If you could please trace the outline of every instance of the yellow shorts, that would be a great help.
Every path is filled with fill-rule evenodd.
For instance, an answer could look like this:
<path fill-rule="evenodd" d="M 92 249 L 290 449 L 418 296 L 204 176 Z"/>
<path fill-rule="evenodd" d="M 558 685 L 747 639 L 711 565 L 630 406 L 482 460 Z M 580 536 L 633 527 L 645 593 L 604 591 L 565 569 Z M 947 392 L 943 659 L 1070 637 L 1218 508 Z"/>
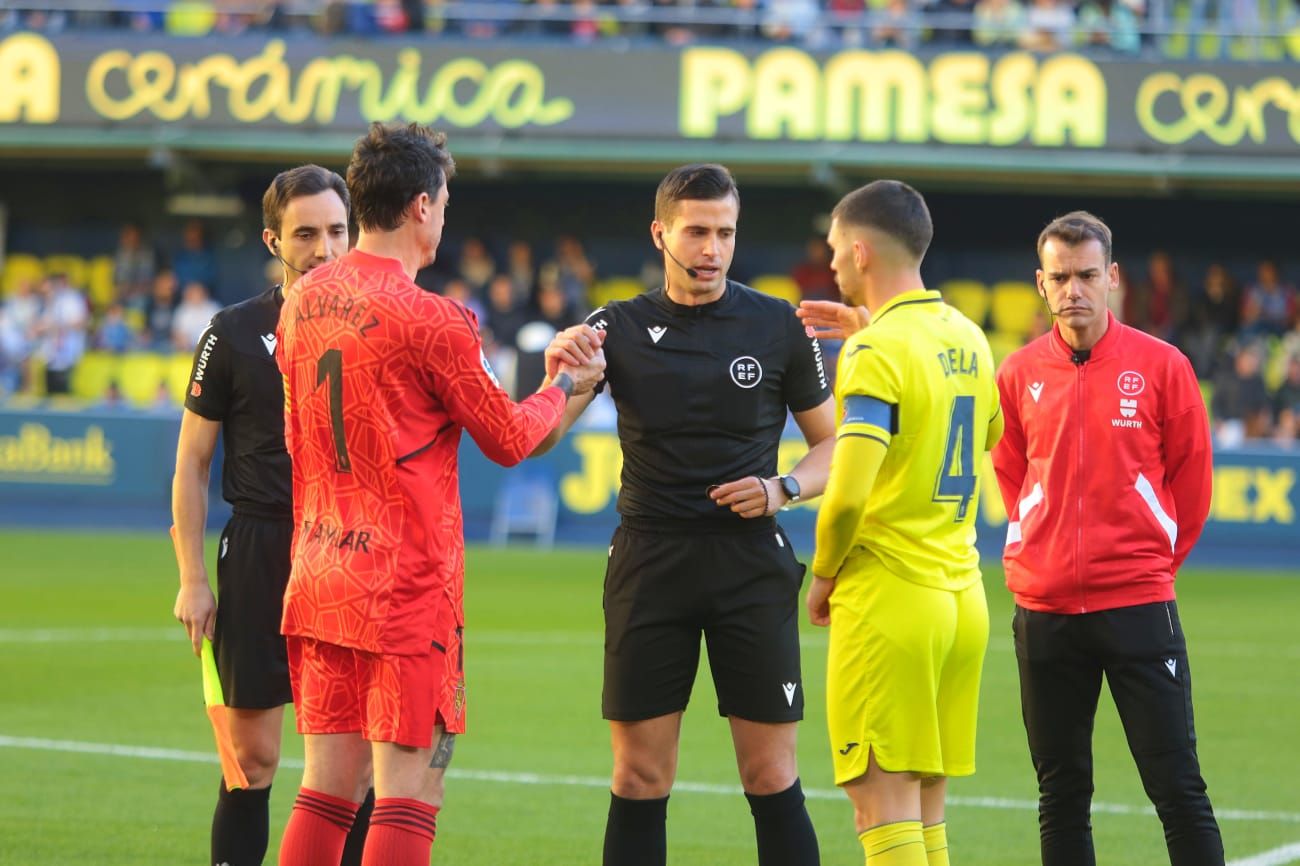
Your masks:
<path fill-rule="evenodd" d="M 827 683 L 828 722 L 836 784 L 843 784 L 866 773 L 871 750 L 879 766 L 886 771 L 952 776 L 973 775 L 980 680 L 989 631 L 988 610 L 981 581 L 957 593 L 923 586 L 890 573 L 871 552 L 858 552 L 846 562 L 830 600 L 831 617 Z"/>

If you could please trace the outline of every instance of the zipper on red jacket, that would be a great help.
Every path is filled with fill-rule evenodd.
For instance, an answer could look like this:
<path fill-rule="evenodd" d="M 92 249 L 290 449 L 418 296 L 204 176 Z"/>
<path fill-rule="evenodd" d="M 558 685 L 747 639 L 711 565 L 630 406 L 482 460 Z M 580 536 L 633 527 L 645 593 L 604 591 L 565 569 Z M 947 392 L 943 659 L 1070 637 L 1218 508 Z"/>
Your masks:
<path fill-rule="evenodd" d="M 1083 497 L 1084 481 L 1084 471 L 1083 460 L 1085 441 L 1085 430 L 1087 415 L 1085 410 L 1084 379 L 1087 360 L 1076 364 L 1076 381 L 1078 444 L 1075 481 L 1076 485 L 1076 549 L 1075 553 L 1076 581 L 1079 595 L 1080 613 L 1087 613 L 1087 600 L 1082 572 L 1084 535 L 1083 531 L 1084 509 Z"/>

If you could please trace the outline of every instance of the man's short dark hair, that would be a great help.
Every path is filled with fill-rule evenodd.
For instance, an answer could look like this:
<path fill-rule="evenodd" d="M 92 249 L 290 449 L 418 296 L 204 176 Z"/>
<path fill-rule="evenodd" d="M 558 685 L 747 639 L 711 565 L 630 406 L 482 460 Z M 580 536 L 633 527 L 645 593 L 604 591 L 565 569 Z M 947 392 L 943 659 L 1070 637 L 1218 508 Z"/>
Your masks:
<path fill-rule="evenodd" d="M 332 190 L 338 195 L 346 211 L 351 204 L 346 182 L 336 173 L 312 163 L 281 172 L 275 176 L 264 194 L 262 204 L 264 227 L 278 237 L 281 231 L 284 211 L 293 199 L 313 195 Z"/>
<path fill-rule="evenodd" d="M 1042 251 L 1047 240 L 1056 238 L 1072 248 L 1090 240 L 1097 240 L 1102 247 L 1106 263 L 1110 264 L 1112 255 L 1112 234 L 1110 228 L 1100 219 L 1087 211 L 1077 210 L 1056 218 L 1045 227 L 1040 234 L 1037 243 L 1037 251 L 1041 260 Z"/>
<path fill-rule="evenodd" d="M 676 214 L 676 204 L 683 200 L 721 200 L 733 195 L 739 203 L 738 187 L 729 169 L 719 164 L 689 164 L 674 169 L 665 176 L 658 187 L 655 200 L 655 219 L 669 225 Z"/>
<path fill-rule="evenodd" d="M 907 184 L 897 180 L 877 180 L 846 194 L 834 208 L 831 216 L 842 224 L 874 229 L 894 238 L 918 261 L 923 258 L 933 238 L 933 225 L 927 205 L 919 192 Z"/>
<path fill-rule="evenodd" d="M 446 134 L 415 123 L 373 122 L 367 134 L 356 142 L 347 171 L 347 184 L 352 196 L 355 219 L 361 229 L 373 231 L 393 231 L 403 223 L 405 210 L 412 200 L 423 192 L 434 198 L 455 172 L 454 162 L 446 146 Z"/>

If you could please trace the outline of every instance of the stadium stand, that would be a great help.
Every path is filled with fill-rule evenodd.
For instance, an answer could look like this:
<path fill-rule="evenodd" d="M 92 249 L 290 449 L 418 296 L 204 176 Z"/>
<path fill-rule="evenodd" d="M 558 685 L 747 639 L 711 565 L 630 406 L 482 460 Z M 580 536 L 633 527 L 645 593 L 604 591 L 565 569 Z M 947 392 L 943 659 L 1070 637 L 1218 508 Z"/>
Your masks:
<path fill-rule="evenodd" d="M 617 3 L 552 3 L 422 0 L 225 0 L 144 0 L 90 5 L 74 0 L 55 0 L 35 8 L 0 8 L 0 30 L 25 29 L 54 32 L 112 29 L 162 33 L 179 38 L 265 33 L 371 37 L 405 34 L 482 39 L 509 37 L 576 41 L 585 44 L 601 40 L 656 40 L 675 45 L 702 39 L 715 42 L 764 40 L 806 46 L 875 44 L 907 48 L 918 44 L 975 45 L 988 48 L 1011 47 L 1043 52 L 1070 50 L 1122 57 L 1146 53 L 1177 58 L 1187 57 L 1280 60 L 1287 56 L 1285 28 L 1294 18 L 1290 2 L 1212 4 L 1198 0 L 1166 0 L 1162 2 L 1079 0 L 948 2 L 944 0 L 809 0 L 787 3 L 724 3 L 711 0 L 621 0 Z"/>
<path fill-rule="evenodd" d="M 1018 339 L 1022 342 L 1036 329 L 1036 325 L 1043 310 L 1042 301 L 1033 286 L 1028 283 L 1016 281 L 1003 281 L 991 287 L 990 318 L 992 330 Z"/>
<path fill-rule="evenodd" d="M 69 396 L 59 398 L 60 407 L 92 406 L 174 410 L 183 404 L 192 361 L 189 352 L 158 349 L 149 332 L 149 311 L 140 301 L 126 308 L 120 319 L 128 337 L 124 349 L 112 347 L 103 332 L 109 309 L 122 303 L 115 285 L 113 256 L 64 253 L 41 255 L 11 251 L 0 268 L 0 333 L 13 331 L 13 323 L 42 309 L 40 286 L 61 275 L 85 296 L 92 314 L 88 350 L 72 370 Z M 951 278 L 938 285 L 945 299 L 986 330 L 997 363 L 1051 325 L 1033 285 L 1025 281 Z M 1278 401 L 1272 416 L 1289 431 L 1291 426 L 1284 402 L 1291 399 L 1286 378 L 1293 359 L 1300 356 L 1300 317 L 1292 316 L 1290 328 L 1282 336 L 1252 332 L 1248 322 L 1238 330 L 1223 333 L 1212 348 L 1216 354 L 1202 381 L 1208 407 L 1215 389 L 1214 370 L 1223 370 L 1244 346 L 1259 354 L 1261 379 L 1267 392 Z M 11 398 L 45 399 L 43 364 L 35 341 L 28 341 L 26 356 L 0 355 L 0 401 L 7 392 Z M 582 294 L 591 310 L 613 301 L 630 299 L 646 289 L 642 277 L 610 276 L 591 281 Z M 757 290 L 797 305 L 801 297 L 798 285 L 788 275 L 765 272 L 748 281 Z M 523 276 L 524 293 L 508 313 L 525 321 L 538 316 L 529 295 L 536 283 Z M 1175 340 L 1192 339 L 1190 323 L 1179 323 Z M 468 302 L 486 304 L 486 297 L 473 296 Z M 515 362 L 511 356 L 502 366 L 510 372 Z M 1295 289 L 1286 282 L 1281 291 L 1294 295 Z M 484 333 L 494 351 L 501 349 Z"/>
<path fill-rule="evenodd" d="M 756 277 L 749 283 L 755 290 L 771 296 L 785 300 L 796 307 L 801 299 L 801 292 L 797 283 L 790 276 L 770 274 Z"/>
<path fill-rule="evenodd" d="M 645 287 L 638 279 L 631 277 L 613 277 L 596 282 L 588 289 L 587 298 L 592 309 L 597 309 L 605 306 L 612 301 L 628 300 L 638 295 L 644 291 Z"/>
<path fill-rule="evenodd" d="M 952 279 L 940 285 L 939 290 L 947 303 L 955 307 L 975 323 L 981 326 L 986 324 L 990 303 L 988 288 L 981 282 L 973 280 Z"/>

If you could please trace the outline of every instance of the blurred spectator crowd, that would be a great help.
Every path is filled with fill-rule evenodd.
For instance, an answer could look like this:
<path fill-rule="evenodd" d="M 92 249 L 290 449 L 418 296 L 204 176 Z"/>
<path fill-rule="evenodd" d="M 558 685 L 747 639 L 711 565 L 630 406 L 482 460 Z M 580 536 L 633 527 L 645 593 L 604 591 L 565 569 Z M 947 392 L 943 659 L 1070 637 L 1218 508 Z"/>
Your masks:
<path fill-rule="evenodd" d="M 134 224 L 122 225 L 112 263 L 111 291 L 88 292 L 54 269 L 38 280 L 8 278 L 0 309 L 0 395 L 70 395 L 102 405 L 122 405 L 124 391 L 133 396 L 131 406 L 175 407 L 184 393 L 194 346 L 219 305 L 211 298 L 217 267 L 202 221 L 192 220 L 183 229 L 179 248 L 160 256 Z M 1112 311 L 1122 320 L 1177 345 L 1189 358 L 1204 389 L 1217 443 L 1224 446 L 1269 439 L 1300 448 L 1300 308 L 1296 289 L 1273 260 L 1261 261 L 1241 282 L 1224 264 L 1211 264 L 1195 278 L 1184 277 L 1170 253 L 1152 251 L 1140 274 L 1122 266 L 1121 290 L 1111 295 Z M 420 272 L 416 280 L 425 288 L 458 300 L 476 315 L 490 362 L 503 387 L 516 397 L 533 391 L 544 378 L 543 351 L 557 331 L 583 319 L 590 310 L 663 284 L 660 264 L 646 260 L 637 276 L 604 276 L 580 239 L 563 234 L 544 246 L 515 238 L 494 247 L 476 236 L 447 244 L 437 264 Z M 1032 285 L 1019 280 L 986 285 L 972 280 L 950 280 L 938 286 L 948 300 L 985 328 L 998 360 L 1050 327 L 1050 320 Z M 807 240 L 802 258 L 785 274 L 747 275 L 738 261 L 731 275 L 764 292 L 797 304 L 800 299 L 838 299 L 827 246 L 820 237 Z M 268 262 L 267 284 L 279 280 L 278 262 Z M 826 346 L 832 370 L 835 346 Z"/>
<path fill-rule="evenodd" d="M 105 406 L 173 408 L 182 399 L 194 347 L 220 305 L 212 299 L 218 264 L 201 220 L 186 223 L 179 248 L 162 254 L 135 224 L 122 225 L 111 261 L 111 278 L 89 290 L 83 273 L 78 284 L 55 265 L 35 277 L 7 267 L 0 302 L 0 397 L 71 397 Z M 663 279 L 652 266 L 641 280 L 617 280 L 597 287 L 595 269 L 578 239 L 561 235 L 540 262 L 531 244 L 521 241 L 508 243 L 499 261 L 478 238 L 468 238 L 448 250 L 451 256 L 417 275 L 422 287 L 457 299 L 474 312 L 482 328 L 486 350 L 504 386 L 515 394 L 517 381 L 525 394 L 544 378 L 542 352 L 556 331 L 583 319 L 603 290 L 626 298 Z M 280 281 L 280 263 L 270 260 L 266 272 L 267 285 Z M 54 263 L 74 257 L 53 256 L 44 260 Z"/>
<path fill-rule="evenodd" d="M 65 9 L 57 2 L 0 10 L 0 30 L 23 28 L 52 32 L 110 28 L 188 36 L 253 33 L 373 36 L 419 33 L 481 39 L 541 37 L 589 42 L 616 38 L 655 40 L 678 46 L 696 41 L 763 41 L 815 47 L 887 46 L 909 48 L 921 43 L 1051 51 L 1066 49 L 1134 54 L 1146 47 L 1169 54 L 1187 54 L 1189 33 L 1196 35 L 1198 54 L 1259 58 L 1282 54 L 1248 40 L 1251 35 L 1280 37 L 1296 20 L 1296 0 L 1240 0 L 1231 4 L 1206 0 L 562 0 L 220 0 L 112 0 L 103 4 L 68 3 Z M 1250 44 L 1234 44 L 1218 37 L 1242 37 Z"/>
<path fill-rule="evenodd" d="M 217 274 L 217 257 L 208 244 L 204 223 L 193 219 L 184 226 L 181 247 L 164 256 L 147 243 L 140 227 L 130 223 L 121 226 L 117 248 L 113 255 L 111 289 L 107 297 L 91 298 L 82 286 L 73 286 L 68 274 L 54 269 L 37 279 L 17 278 L 8 286 L 0 308 L 0 393 L 39 393 L 54 397 L 72 392 L 72 372 L 88 351 L 116 355 L 139 351 L 189 354 L 212 317 L 221 308 L 212 297 Z M 159 393 L 160 404 L 175 404 L 171 393 Z M 117 382 L 105 397 L 111 401 L 120 395 Z"/>
<path fill-rule="evenodd" d="M 1249 280 L 1239 283 L 1223 264 L 1212 264 L 1198 277 L 1189 279 L 1180 274 L 1172 257 L 1164 251 L 1152 252 L 1142 279 L 1127 281 L 1122 303 L 1123 317 L 1131 324 L 1177 345 L 1188 356 L 1208 395 L 1216 442 L 1229 447 L 1246 440 L 1273 438 L 1284 444 L 1295 444 L 1300 430 L 1300 312 L 1295 285 L 1284 279 L 1275 261 L 1262 260 Z"/>

